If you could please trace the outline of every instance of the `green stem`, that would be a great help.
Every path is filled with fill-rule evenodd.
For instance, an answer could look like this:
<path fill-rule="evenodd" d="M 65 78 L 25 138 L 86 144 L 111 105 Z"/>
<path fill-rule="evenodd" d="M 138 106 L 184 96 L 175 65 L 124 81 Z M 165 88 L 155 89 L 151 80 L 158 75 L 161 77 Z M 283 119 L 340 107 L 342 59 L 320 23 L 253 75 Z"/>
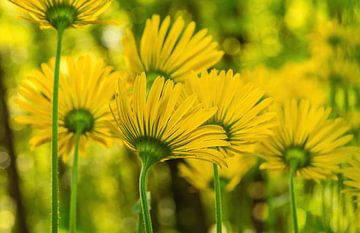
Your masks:
<path fill-rule="evenodd" d="M 356 102 L 356 107 L 359 108 L 360 108 L 360 89 L 359 88 L 355 88 Z"/>
<path fill-rule="evenodd" d="M 52 196 L 51 225 L 52 233 L 58 233 L 59 217 L 59 191 L 58 168 L 58 110 L 58 105 L 59 83 L 60 62 L 61 54 L 62 38 L 64 29 L 59 28 L 57 31 L 57 44 L 55 65 L 54 78 L 53 88 L 52 117 L 52 136 L 51 147 L 52 161 L 51 174 Z"/>
<path fill-rule="evenodd" d="M 75 141 L 74 155 L 73 162 L 72 174 L 71 183 L 71 190 L 70 211 L 70 222 L 69 227 L 70 233 L 74 233 L 76 232 L 76 228 L 77 210 L 76 212 L 77 206 L 77 193 L 78 173 L 78 162 L 79 146 L 81 134 L 81 133 L 80 129 L 76 132 Z"/>
<path fill-rule="evenodd" d="M 215 201 L 216 219 L 216 225 L 217 233 L 222 233 L 222 206 L 221 191 L 221 187 L 220 178 L 218 172 L 218 165 L 214 163 L 213 166 L 214 185 L 215 193 Z"/>
<path fill-rule="evenodd" d="M 293 222 L 294 233 L 298 233 L 299 232 L 297 216 L 296 205 L 295 195 L 294 184 L 294 176 L 295 172 L 291 172 L 290 175 L 290 196 L 291 206 Z"/>
<path fill-rule="evenodd" d="M 139 190 L 141 202 L 142 213 L 145 230 L 145 233 L 153 233 L 151 218 L 151 216 L 149 210 L 147 197 L 146 192 L 146 178 L 148 170 L 151 165 L 148 164 L 150 163 L 144 162 L 143 161 L 140 174 L 139 183 Z"/>
<path fill-rule="evenodd" d="M 141 211 L 138 215 L 138 233 L 144 233 L 144 222 Z"/>

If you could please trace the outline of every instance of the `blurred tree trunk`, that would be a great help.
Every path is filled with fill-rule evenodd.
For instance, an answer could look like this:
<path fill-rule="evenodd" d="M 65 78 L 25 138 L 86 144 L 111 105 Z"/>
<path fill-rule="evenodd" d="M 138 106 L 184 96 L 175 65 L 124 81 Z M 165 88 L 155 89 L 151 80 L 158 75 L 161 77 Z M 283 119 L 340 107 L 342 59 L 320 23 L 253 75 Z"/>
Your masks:
<path fill-rule="evenodd" d="M 189 193 L 189 184 L 182 178 L 178 176 L 178 166 L 179 160 L 169 160 L 168 163 L 170 168 L 171 174 L 172 184 L 173 198 L 176 205 L 176 216 L 177 230 L 182 233 L 196 232 L 197 233 L 206 233 L 207 229 L 206 216 L 204 215 L 204 211 L 203 206 L 201 202 L 200 197 L 198 192 L 194 193 Z"/>
<path fill-rule="evenodd" d="M 13 134 L 9 124 L 9 112 L 8 107 L 6 101 L 6 91 L 4 79 L 4 74 L 2 66 L 1 57 L 0 58 L 0 142 L 5 148 L 9 156 L 10 163 L 7 169 L 9 184 L 9 192 L 13 199 L 15 200 L 17 209 L 16 210 L 16 226 L 19 233 L 30 233 L 26 221 L 26 217 L 25 210 L 22 198 L 22 194 L 20 188 L 19 176 L 16 164 L 16 158 L 13 139 Z"/>

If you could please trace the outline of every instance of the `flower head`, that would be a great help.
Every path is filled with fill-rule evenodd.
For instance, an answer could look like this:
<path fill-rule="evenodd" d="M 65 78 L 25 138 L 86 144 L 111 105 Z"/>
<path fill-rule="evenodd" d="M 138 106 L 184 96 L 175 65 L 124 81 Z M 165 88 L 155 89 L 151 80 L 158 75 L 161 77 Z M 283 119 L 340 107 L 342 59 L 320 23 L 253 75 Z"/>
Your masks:
<path fill-rule="evenodd" d="M 111 141 L 110 132 L 107 122 L 112 119 L 112 115 L 109 109 L 108 104 L 113 96 L 114 87 L 120 74 L 112 72 L 112 68 L 108 66 L 101 60 L 95 60 L 88 56 L 84 56 L 77 59 L 69 57 L 64 60 L 64 65 L 61 70 L 60 74 L 59 97 L 59 151 L 61 156 L 68 157 L 72 149 L 75 142 L 75 135 L 78 130 L 81 134 L 80 145 L 83 149 L 87 141 L 95 141 L 105 145 L 109 145 Z M 54 59 L 48 64 L 43 64 L 41 71 L 37 71 L 21 84 L 19 88 L 19 97 L 17 101 L 18 106 L 25 112 L 16 117 L 16 121 L 23 124 L 29 124 L 34 130 L 34 134 L 29 143 L 34 147 L 49 141 L 51 137 L 51 118 L 53 83 L 54 63 Z"/>
<path fill-rule="evenodd" d="M 359 79 L 360 71 L 359 64 L 355 61 L 345 57 L 345 55 L 337 55 L 327 60 L 326 66 L 319 72 L 324 79 L 344 87 L 349 89 L 352 87 L 360 87 L 360 83 Z"/>
<path fill-rule="evenodd" d="M 202 161 L 189 159 L 184 163 L 179 163 L 179 170 L 180 176 L 184 177 L 189 183 L 199 190 L 204 190 L 206 191 L 213 190 L 213 165 L 209 163 Z M 248 171 L 256 164 L 257 158 L 254 156 L 239 155 L 239 156 L 228 157 L 224 159 L 228 166 L 220 168 L 219 171 L 220 180 L 222 181 L 224 186 L 225 186 L 226 190 L 231 191 L 239 184 L 241 180 Z"/>
<path fill-rule="evenodd" d="M 332 110 L 321 107 L 312 107 L 309 102 L 304 100 L 300 101 L 292 100 L 277 108 L 279 124 L 275 131 L 275 135 L 262 142 L 259 148 L 259 153 L 267 162 L 260 166 L 264 169 L 272 169 L 276 170 L 288 168 L 292 168 L 294 172 L 308 179 L 320 180 L 331 176 L 338 171 L 338 165 L 346 159 L 354 150 L 355 148 L 344 146 L 352 140 L 352 135 L 347 134 L 348 128 L 341 119 L 328 119 Z"/>
<path fill-rule="evenodd" d="M 308 99 L 311 103 L 313 105 L 319 106 L 327 103 L 327 94 L 326 89 L 323 84 L 313 77 L 315 72 L 314 64 L 311 60 L 303 62 L 295 63 L 288 63 L 278 69 L 273 69 L 266 67 L 259 67 L 252 70 L 244 70 L 241 74 L 243 79 L 254 84 L 265 91 L 265 95 L 273 98 L 275 102 L 283 103 L 291 99 Z"/>
<path fill-rule="evenodd" d="M 356 155 L 358 156 L 354 156 L 354 158 L 349 161 L 350 167 L 344 168 L 342 171 L 342 172 L 347 180 L 343 183 L 349 187 L 344 191 L 352 195 L 360 196 L 360 155 Z"/>
<path fill-rule="evenodd" d="M 171 25 L 169 16 L 165 18 L 160 25 L 160 17 L 155 14 L 152 18 L 147 20 L 145 28 L 139 45 L 137 47 L 133 34 L 129 31 L 124 41 L 125 55 L 128 61 L 129 69 L 133 72 L 137 74 L 145 71 L 150 83 L 158 76 L 162 76 L 167 79 L 171 79 L 176 82 L 182 82 L 192 71 L 199 72 L 208 69 L 219 61 L 223 55 L 222 51 L 217 50 L 217 43 L 213 41 L 212 37 L 208 35 L 206 29 L 201 30 L 195 34 L 195 23 L 193 22 L 187 25 L 181 17 L 177 18 L 173 24 Z"/>
<path fill-rule="evenodd" d="M 39 23 L 42 28 L 53 28 L 58 29 L 60 26 L 63 29 L 70 27 L 76 27 L 85 25 L 90 24 L 95 24 L 101 22 L 96 19 L 102 13 L 108 8 L 112 1 L 113 0 L 24 0 L 8 0 L 20 7 L 27 12 L 29 16 L 25 18 L 34 22 Z"/>
<path fill-rule="evenodd" d="M 208 147 L 225 146 L 229 144 L 224 140 L 226 137 L 221 127 L 214 125 L 204 125 L 202 124 L 215 114 L 217 108 L 206 108 L 197 102 L 196 95 L 190 96 L 183 101 L 180 97 L 183 88 L 181 84 L 175 84 L 170 80 L 165 81 L 164 77 L 158 77 L 154 82 L 149 92 L 147 93 L 147 83 L 145 73 L 135 78 L 133 93 L 130 97 L 120 81 L 117 91 L 116 98 L 116 109 L 113 109 L 114 117 L 118 127 L 120 136 L 126 146 L 132 150 L 137 152 L 143 161 L 152 164 L 156 162 L 174 158 L 195 158 L 222 163 L 222 157 L 219 152 Z"/>
<path fill-rule="evenodd" d="M 312 32 L 309 34 L 310 48 L 311 55 L 317 59 L 324 60 L 334 55 L 340 48 L 349 43 L 349 38 L 351 38 L 353 34 L 353 29 L 340 24 L 336 21 L 320 21 L 315 26 Z"/>
<path fill-rule="evenodd" d="M 204 103 L 208 107 L 215 107 L 219 110 L 208 120 L 209 124 L 217 125 L 223 128 L 227 136 L 227 140 L 230 144 L 227 146 L 217 148 L 221 151 L 226 154 L 252 153 L 254 146 L 258 141 L 263 139 L 272 134 L 272 129 L 274 125 L 274 121 L 275 113 L 265 112 L 272 101 L 268 98 L 264 98 L 264 93 L 250 84 L 242 81 L 239 74 L 234 74 L 230 69 L 229 72 L 212 70 L 211 72 L 202 72 L 200 78 L 195 75 L 188 79 L 185 85 L 187 94 L 197 94 L 200 102 Z"/>

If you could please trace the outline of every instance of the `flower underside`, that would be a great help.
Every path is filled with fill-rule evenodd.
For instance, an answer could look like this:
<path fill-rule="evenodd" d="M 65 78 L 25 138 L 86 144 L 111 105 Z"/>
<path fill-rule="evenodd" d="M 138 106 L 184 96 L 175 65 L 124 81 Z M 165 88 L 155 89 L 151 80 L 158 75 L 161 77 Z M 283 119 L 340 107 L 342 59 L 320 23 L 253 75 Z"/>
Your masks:
<path fill-rule="evenodd" d="M 71 132 L 75 133 L 79 131 L 83 134 L 87 132 L 91 132 L 93 130 L 94 126 L 94 118 L 90 111 L 86 109 L 80 108 L 78 109 L 74 109 L 68 113 L 65 117 L 65 128 L 66 128 Z"/>
<path fill-rule="evenodd" d="M 171 154 L 171 150 L 168 145 L 167 145 L 163 142 L 155 138 L 147 137 L 142 137 L 138 139 L 136 143 L 136 149 L 139 153 L 139 154 L 142 159 L 150 161 L 150 163 L 154 163 Z"/>
<path fill-rule="evenodd" d="M 222 122 L 218 120 L 213 119 L 209 121 L 208 124 L 213 125 L 217 125 L 223 128 L 223 130 L 224 130 L 227 137 L 226 141 L 231 141 L 232 135 L 231 129 L 231 125 L 228 125 L 223 122 Z"/>
<path fill-rule="evenodd" d="M 309 151 L 306 151 L 303 147 L 299 146 L 292 146 L 288 148 L 287 148 L 284 153 L 284 162 L 294 169 L 295 169 L 295 171 L 301 168 L 308 166 L 310 163 L 310 159 L 311 155 Z"/>
<path fill-rule="evenodd" d="M 76 20 L 77 16 L 77 9 L 72 6 L 68 4 L 62 3 L 60 4 L 54 5 L 49 7 L 46 12 L 46 20 L 54 27 L 58 29 L 60 27 L 66 28 L 72 25 L 73 25 Z"/>

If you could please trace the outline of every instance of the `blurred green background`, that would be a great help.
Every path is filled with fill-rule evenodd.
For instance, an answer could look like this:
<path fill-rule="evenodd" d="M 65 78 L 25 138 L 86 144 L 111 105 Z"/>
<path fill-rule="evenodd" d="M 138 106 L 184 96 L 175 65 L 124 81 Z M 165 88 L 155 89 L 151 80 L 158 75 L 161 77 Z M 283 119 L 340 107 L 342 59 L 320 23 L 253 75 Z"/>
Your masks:
<path fill-rule="evenodd" d="M 296 76 L 310 76 L 319 83 L 326 99 L 324 104 L 330 105 L 336 110 L 335 114 L 348 116 L 356 137 L 353 144 L 358 144 L 359 119 L 350 114 L 357 113 L 359 106 L 360 23 L 360 1 L 353 0 L 163 0 L 114 0 L 110 8 L 101 18 L 118 20 L 120 25 L 101 25 L 89 26 L 76 30 L 69 30 L 65 33 L 63 55 L 79 55 L 90 51 L 105 58 L 109 64 L 120 70 L 125 69 L 121 40 L 126 28 L 131 27 L 137 37 L 141 35 L 146 19 L 157 13 L 163 18 L 168 15 L 173 17 L 182 16 L 187 22 L 196 21 L 197 29 L 207 28 L 225 52 L 223 59 L 215 68 L 249 72 L 249 78 L 261 68 L 293 85 L 292 78 Z M 14 103 L 18 83 L 42 63 L 48 61 L 55 53 L 55 34 L 53 30 L 40 30 L 38 26 L 18 18 L 19 11 L 8 1 L 0 0 L 0 204 L 0 233 L 40 233 L 49 231 L 50 213 L 50 145 L 44 145 L 33 151 L 29 150 L 30 127 L 25 127 L 15 124 L 11 116 L 19 111 Z M 87 155 L 80 158 L 78 233 L 135 233 L 138 223 L 135 205 L 138 197 L 137 182 L 139 163 L 136 157 L 120 145 L 115 145 L 108 150 L 94 145 L 88 149 Z M 287 181 L 282 174 L 262 172 L 255 166 L 242 180 L 235 190 L 224 197 L 225 214 L 229 232 L 251 233 L 256 232 L 290 232 Z M 164 233 L 200 233 L 211 232 L 214 224 L 212 194 L 197 191 L 178 175 L 177 165 L 182 161 L 171 161 L 157 165 L 150 176 L 149 186 L 152 193 L 152 214 L 155 232 Z M 351 199 L 340 194 L 339 187 L 330 181 L 319 184 L 305 180 L 297 186 L 300 224 L 303 232 L 359 232 L 359 222 L 355 223 L 354 211 L 357 207 Z M 62 161 L 60 170 L 61 192 L 61 227 L 65 233 L 68 225 L 68 206 L 70 190 L 70 166 Z M 319 99 L 319 94 L 304 89 L 302 94 Z M 332 64 L 343 64 L 355 64 L 350 70 L 341 66 L 336 70 Z M 351 75 L 337 81 L 334 75 Z M 332 91 L 337 93 L 334 98 Z"/>

